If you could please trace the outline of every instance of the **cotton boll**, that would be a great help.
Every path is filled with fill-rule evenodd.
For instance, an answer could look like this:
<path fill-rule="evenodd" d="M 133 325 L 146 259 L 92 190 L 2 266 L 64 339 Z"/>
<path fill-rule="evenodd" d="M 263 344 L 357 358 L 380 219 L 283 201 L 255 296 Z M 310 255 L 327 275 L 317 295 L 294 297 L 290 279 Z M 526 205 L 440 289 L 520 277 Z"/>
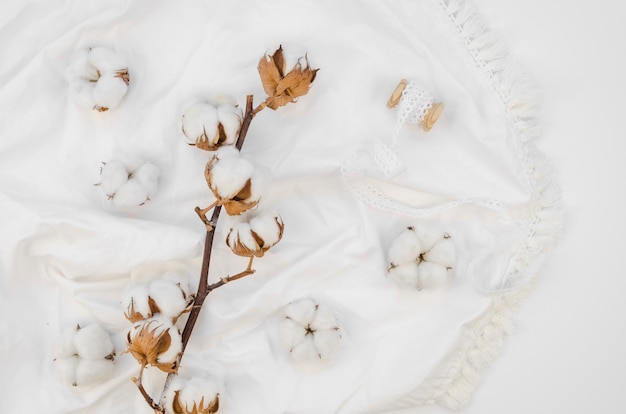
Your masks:
<path fill-rule="evenodd" d="M 455 247 L 454 243 L 450 237 L 448 237 L 440 240 L 428 251 L 424 254 L 424 260 L 431 262 L 437 263 L 447 268 L 452 268 L 455 263 Z"/>
<path fill-rule="evenodd" d="M 333 330 L 338 327 L 337 319 L 331 310 L 327 307 L 321 304 L 318 304 L 316 309 L 315 314 L 310 324 L 310 328 L 315 331 L 326 330 Z"/>
<path fill-rule="evenodd" d="M 418 267 L 419 282 L 418 289 L 427 289 L 439 287 L 445 284 L 447 277 L 448 273 L 447 268 L 437 263 L 425 261 L 419 264 Z"/>
<path fill-rule="evenodd" d="M 81 79 L 79 78 L 72 81 L 69 86 L 69 92 L 70 96 L 76 105 L 82 108 L 88 109 L 92 109 L 95 105 L 93 98 L 93 93 L 94 83 L 87 80 Z"/>
<path fill-rule="evenodd" d="M 314 339 L 313 335 L 306 335 L 300 343 L 293 347 L 290 352 L 292 357 L 298 362 L 303 363 L 314 363 L 318 362 L 321 358 L 320 354 L 315 346 Z"/>
<path fill-rule="evenodd" d="M 188 306 L 188 300 L 180 287 L 175 284 L 165 281 L 155 280 L 150 283 L 149 290 L 149 295 L 156 303 L 160 311 L 160 314 L 169 318 L 178 318 Z"/>
<path fill-rule="evenodd" d="M 147 193 L 149 198 L 152 198 L 156 194 L 158 186 L 158 180 L 160 173 L 160 171 L 158 167 L 150 163 L 145 163 L 134 172 L 131 176 L 135 179 L 143 186 Z"/>
<path fill-rule="evenodd" d="M 101 73 L 108 72 L 116 72 L 127 68 L 127 66 L 121 57 L 112 51 L 104 47 L 98 46 L 99 47 L 94 47 L 89 50 L 89 59 L 92 65 L 98 69 Z"/>
<path fill-rule="evenodd" d="M 100 384 L 112 378 L 115 371 L 115 366 L 112 360 L 100 359 L 94 360 L 86 359 L 79 359 L 76 368 L 76 377 L 75 382 L 77 386 L 88 386 Z"/>
<path fill-rule="evenodd" d="M 182 339 L 176 327 L 167 319 L 157 315 L 147 320 L 136 322 L 129 331 L 127 335 L 128 347 L 128 351 L 141 365 L 152 365 L 165 372 L 175 372 L 177 369 L 177 362 L 178 356 L 182 351 Z"/>
<path fill-rule="evenodd" d="M 182 116 L 182 131 L 189 144 L 196 144 L 206 134 L 206 139 L 213 140 L 218 127 L 218 114 L 216 109 L 214 106 L 204 102 L 197 102 L 186 108 Z"/>
<path fill-rule="evenodd" d="M 66 79 L 71 82 L 78 80 L 95 81 L 99 78 L 100 74 L 98 70 L 91 62 L 88 49 L 79 49 L 74 52 L 71 61 L 67 67 L 66 72 Z"/>
<path fill-rule="evenodd" d="M 444 235 L 441 231 L 425 226 L 421 227 L 416 227 L 416 231 L 421 243 L 422 252 L 425 252 L 431 249 L 438 241 L 442 239 Z"/>
<path fill-rule="evenodd" d="M 303 340 L 307 332 L 305 328 L 300 324 L 289 318 L 286 317 L 281 319 L 279 326 L 279 333 L 281 342 L 285 349 L 291 350 L 298 344 Z"/>
<path fill-rule="evenodd" d="M 263 195 L 266 194 L 272 181 L 271 174 L 268 168 L 261 166 L 256 166 L 253 173 L 251 177 L 252 190 L 249 199 L 254 200 L 260 200 Z"/>
<path fill-rule="evenodd" d="M 216 191 L 220 197 L 227 199 L 234 197 L 246 184 L 247 181 L 252 177 L 254 170 L 252 163 L 245 159 L 240 157 L 228 157 L 220 159 L 212 165 L 211 174 L 212 190 Z"/>
<path fill-rule="evenodd" d="M 230 105 L 220 105 L 217 109 L 217 113 L 219 122 L 222 126 L 227 137 L 226 144 L 234 144 L 238 135 L 242 122 L 242 113 L 240 108 Z"/>
<path fill-rule="evenodd" d="M 401 286 L 407 287 L 414 288 L 418 286 L 418 266 L 417 262 L 410 262 L 388 268 L 388 274 L 391 279 L 396 283 Z"/>
<path fill-rule="evenodd" d="M 129 175 L 134 173 L 144 164 L 143 160 L 131 154 L 120 154 L 116 156 L 116 160 L 122 163 L 126 169 Z"/>
<path fill-rule="evenodd" d="M 285 316 L 306 327 L 309 324 L 313 321 L 317 308 L 317 304 L 310 299 L 304 299 L 295 302 L 289 303 L 285 308 L 284 312 Z"/>
<path fill-rule="evenodd" d="M 235 246 L 238 242 L 247 249 L 251 251 L 255 251 L 260 248 L 256 240 L 252 234 L 250 223 L 242 222 L 237 225 L 229 234 L 229 245 Z"/>
<path fill-rule="evenodd" d="M 121 303 L 126 318 L 133 322 L 150 318 L 157 311 L 150 302 L 149 295 L 149 288 L 148 284 L 142 283 L 129 284 L 123 292 Z"/>
<path fill-rule="evenodd" d="M 168 388 L 167 392 L 164 397 L 165 407 L 167 414 L 190 414 L 194 413 L 201 414 L 213 414 L 218 412 L 219 408 L 219 400 L 220 388 L 213 379 L 199 376 L 188 378 L 177 376 Z"/>
<path fill-rule="evenodd" d="M 313 336 L 315 349 L 316 349 L 319 356 L 323 359 L 328 359 L 333 357 L 337 352 L 341 342 L 341 335 L 338 328 L 333 328 L 329 329 L 325 329 L 316 331 Z"/>
<path fill-rule="evenodd" d="M 55 359 L 69 358 L 77 355 L 78 352 L 74 343 L 74 339 L 78 328 L 76 327 L 71 327 L 64 330 L 59 337 L 55 343 L 53 353 Z"/>
<path fill-rule="evenodd" d="M 64 385 L 69 386 L 77 386 L 76 372 L 79 360 L 79 357 L 69 357 L 67 358 L 62 358 L 54 360 L 54 364 L 60 380 Z"/>
<path fill-rule="evenodd" d="M 119 161 L 113 160 L 104 164 L 101 168 L 101 180 L 100 185 L 105 194 L 110 197 L 113 197 L 119 189 L 121 187 L 128 181 L 128 172 L 124 165 Z"/>
<path fill-rule="evenodd" d="M 236 148 L 232 146 L 224 146 L 226 147 L 222 147 L 217 150 L 215 155 L 218 159 L 235 158 L 241 157 L 240 151 Z"/>
<path fill-rule="evenodd" d="M 127 207 L 143 205 L 148 199 L 148 193 L 138 180 L 130 178 L 125 184 L 118 189 L 113 199 L 114 205 L 122 207 Z"/>
<path fill-rule="evenodd" d="M 101 75 L 101 76 L 96 83 L 93 89 L 93 101 L 96 106 L 96 109 L 100 111 L 116 108 L 128 90 L 128 86 L 124 81 L 124 80 L 114 73 L 106 73 Z"/>
<path fill-rule="evenodd" d="M 81 359 L 103 359 L 108 357 L 112 357 L 115 353 L 114 348 L 109 335 L 104 329 L 97 324 L 92 324 L 78 330 L 75 335 L 74 342 L 77 352 Z"/>
<path fill-rule="evenodd" d="M 392 264 L 398 265 L 417 260 L 421 253 L 422 249 L 422 245 L 417 233 L 413 227 L 408 227 L 394 239 L 389 248 L 388 253 L 389 259 Z"/>
<path fill-rule="evenodd" d="M 253 217 L 250 221 L 250 228 L 264 241 L 263 247 L 269 247 L 275 245 L 281 239 L 284 225 L 281 218 L 278 214 L 270 212 L 265 212 Z"/>

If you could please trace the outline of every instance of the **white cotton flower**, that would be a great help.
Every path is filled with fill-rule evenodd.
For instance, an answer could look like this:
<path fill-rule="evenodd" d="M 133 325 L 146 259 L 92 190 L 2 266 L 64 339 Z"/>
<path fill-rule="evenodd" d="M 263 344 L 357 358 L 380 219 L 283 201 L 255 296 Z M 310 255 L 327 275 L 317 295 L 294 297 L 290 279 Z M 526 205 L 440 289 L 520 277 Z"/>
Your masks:
<path fill-rule="evenodd" d="M 310 299 L 304 299 L 299 301 L 291 303 L 284 307 L 280 321 L 279 330 L 280 340 L 285 350 L 289 352 L 292 358 L 299 363 L 316 365 L 321 361 L 327 361 L 335 355 L 340 345 L 341 335 L 339 324 L 335 315 L 326 305 L 314 302 Z"/>
<path fill-rule="evenodd" d="M 114 373 L 115 350 L 109 335 L 103 328 L 96 324 L 92 324 L 84 327 L 77 326 L 69 328 L 62 333 L 55 345 L 53 351 L 55 367 L 63 384 L 70 386 L 87 386 L 99 384 L 111 378 Z"/>
<path fill-rule="evenodd" d="M 74 340 L 78 327 L 70 327 L 64 330 L 58 338 L 54 345 L 53 352 L 55 358 L 62 359 L 71 357 L 78 356 L 78 352 L 75 345 Z"/>
<path fill-rule="evenodd" d="M 389 249 L 388 257 L 391 263 L 405 263 L 416 259 L 415 252 L 422 252 L 422 245 L 414 227 L 408 227 L 394 239 Z"/>
<path fill-rule="evenodd" d="M 228 157 L 226 158 L 219 158 L 213 165 L 211 169 L 212 181 L 213 186 L 211 188 L 221 199 L 229 199 L 237 195 L 246 184 L 253 177 L 254 165 L 249 161 L 242 157 Z"/>
<path fill-rule="evenodd" d="M 194 296 L 190 294 L 188 283 L 182 276 L 172 273 L 167 273 L 161 278 L 156 278 L 150 281 L 131 284 L 124 290 L 121 301 L 125 316 L 128 319 L 132 322 L 136 322 L 147 319 L 157 315 L 169 319 L 175 323 L 178 318 L 184 313 L 188 311 L 193 302 Z"/>
<path fill-rule="evenodd" d="M 114 348 L 109 335 L 104 329 L 97 324 L 92 324 L 77 330 L 74 337 L 74 344 L 78 354 L 81 358 L 88 359 L 104 359 L 114 354 Z"/>
<path fill-rule="evenodd" d="M 448 272 L 455 264 L 455 246 L 449 235 L 427 227 L 417 227 L 409 226 L 390 244 L 388 254 L 389 264 L 387 271 L 390 278 L 399 285 L 420 290 L 441 287 L 447 282 Z"/>
<path fill-rule="evenodd" d="M 128 351 L 142 366 L 148 365 L 152 365 L 165 372 L 176 372 L 178 368 L 178 358 L 182 351 L 182 339 L 179 332 L 169 319 L 161 317 L 158 315 L 148 319 L 139 321 L 133 324 L 127 335 Z"/>
<path fill-rule="evenodd" d="M 155 280 L 150 283 L 149 291 L 149 295 L 154 301 L 158 307 L 160 314 L 166 317 L 174 320 L 180 316 L 190 306 L 188 292 L 184 292 L 181 287 L 177 285 L 164 280 Z"/>
<path fill-rule="evenodd" d="M 159 168 L 153 164 L 148 162 L 144 162 L 134 157 L 119 157 L 119 159 L 114 159 L 102 164 L 100 176 L 100 182 L 96 185 L 101 187 L 106 196 L 115 206 L 122 207 L 128 207 L 139 206 L 144 204 L 157 194 L 158 180 L 160 173 Z"/>
<path fill-rule="evenodd" d="M 151 318 L 157 311 L 155 304 L 150 302 L 149 291 L 149 283 L 134 283 L 127 286 L 124 290 L 122 294 L 121 304 L 126 318 L 133 322 Z"/>
<path fill-rule="evenodd" d="M 194 145 L 203 150 L 212 151 L 224 146 L 232 146 L 236 141 L 243 121 L 243 117 L 241 109 L 227 99 L 214 100 L 195 102 L 187 107 L 184 111 L 181 118 L 181 128 L 186 141 L 189 145 Z"/>
<path fill-rule="evenodd" d="M 113 377 L 115 366 L 113 361 L 104 359 L 96 360 L 84 359 L 80 358 L 77 362 L 75 378 L 76 385 L 87 386 L 101 383 Z"/>
<path fill-rule="evenodd" d="M 418 272 L 419 288 L 424 289 L 434 288 L 442 285 L 446 282 L 447 278 L 448 269 L 445 267 L 435 262 L 423 261 L 418 266 Z"/>
<path fill-rule="evenodd" d="M 128 180 L 129 173 L 123 163 L 117 160 L 112 160 L 103 164 L 101 168 L 101 188 L 108 197 L 113 198 L 115 194 Z"/>
<path fill-rule="evenodd" d="M 158 179 L 160 175 L 160 169 L 153 164 L 149 163 L 145 163 L 132 173 L 132 177 L 136 179 L 146 191 L 150 199 L 155 196 L 157 191 L 158 185 Z"/>
<path fill-rule="evenodd" d="M 131 177 L 126 183 L 119 188 L 112 198 L 113 204 L 119 207 L 131 207 L 144 205 L 149 199 L 148 192 L 138 180 Z"/>
<path fill-rule="evenodd" d="M 259 212 L 261 213 L 247 215 L 248 220 L 236 222 L 230 229 L 226 239 L 227 244 L 236 255 L 247 257 L 262 257 L 267 251 L 281 240 L 284 229 L 284 225 L 281 218 L 278 214 L 271 212 Z"/>
<path fill-rule="evenodd" d="M 92 95 L 95 107 L 98 111 L 105 111 L 116 107 L 125 95 L 128 89 L 128 87 L 124 81 L 119 78 L 119 76 L 113 73 L 103 73 L 93 87 Z"/>
<path fill-rule="evenodd" d="M 117 107 L 127 92 L 130 79 L 128 69 L 122 58 L 113 52 L 103 47 L 96 47 L 76 51 L 66 70 L 66 77 L 69 83 L 70 94 L 78 106 L 103 112 Z"/>
<path fill-rule="evenodd" d="M 213 414 L 218 412 L 219 408 L 219 401 L 220 389 L 216 382 L 210 378 L 197 376 L 189 378 L 177 376 L 168 389 L 167 393 L 164 397 L 166 414 Z"/>
<path fill-rule="evenodd" d="M 205 171 L 205 178 L 209 187 L 217 200 L 217 205 L 223 205 L 229 215 L 238 215 L 257 206 L 264 190 L 269 186 L 269 173 L 262 168 L 256 167 L 248 160 L 240 155 L 238 149 L 222 146 L 208 162 Z"/>
<path fill-rule="evenodd" d="M 424 253 L 424 260 L 428 262 L 434 262 L 439 264 L 447 268 L 452 268 L 455 263 L 455 246 L 453 241 L 451 237 L 446 237 L 445 234 L 443 239 L 441 239 L 432 246 L 429 250 Z"/>
<path fill-rule="evenodd" d="M 76 373 L 78 365 L 79 359 L 78 357 L 69 357 L 67 358 L 59 358 L 54 360 L 55 367 L 60 380 L 63 385 L 76 387 L 78 385 L 76 377 Z"/>
<path fill-rule="evenodd" d="M 126 68 L 126 64 L 121 56 L 106 48 L 101 46 L 97 46 L 89 49 L 89 55 L 90 63 L 101 72 L 105 73 L 116 72 Z"/>
<path fill-rule="evenodd" d="M 314 319 L 318 308 L 317 304 L 311 299 L 303 299 L 298 301 L 292 302 L 287 305 L 284 310 L 284 316 L 288 319 L 292 320 L 304 327 L 311 323 Z"/>
<path fill-rule="evenodd" d="M 388 274 L 391 279 L 399 285 L 404 287 L 417 288 L 419 287 L 419 272 L 418 263 L 415 261 L 411 261 L 400 265 L 396 265 L 388 268 Z"/>

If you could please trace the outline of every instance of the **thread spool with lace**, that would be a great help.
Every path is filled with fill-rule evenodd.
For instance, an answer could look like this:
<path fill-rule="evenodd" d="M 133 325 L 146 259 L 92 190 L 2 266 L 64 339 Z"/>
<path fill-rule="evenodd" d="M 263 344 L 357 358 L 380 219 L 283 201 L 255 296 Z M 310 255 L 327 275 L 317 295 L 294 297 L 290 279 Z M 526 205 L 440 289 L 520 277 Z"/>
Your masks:
<path fill-rule="evenodd" d="M 392 109 L 399 105 L 398 119 L 396 125 L 396 132 L 394 132 L 394 137 L 399 133 L 399 129 L 404 123 L 419 124 L 426 132 L 430 131 L 439 118 L 444 108 L 443 103 L 435 103 L 432 95 L 415 83 L 403 79 L 398 84 L 387 102 L 387 108 Z"/>

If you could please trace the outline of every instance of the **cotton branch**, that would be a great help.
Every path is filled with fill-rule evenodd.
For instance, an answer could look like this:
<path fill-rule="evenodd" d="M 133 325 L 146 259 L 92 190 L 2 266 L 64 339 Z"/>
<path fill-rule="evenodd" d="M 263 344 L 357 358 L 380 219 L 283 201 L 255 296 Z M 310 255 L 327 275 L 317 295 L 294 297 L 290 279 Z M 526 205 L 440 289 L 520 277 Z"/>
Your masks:
<path fill-rule="evenodd" d="M 198 287 L 193 306 L 182 333 L 182 351 L 179 357 L 178 364 L 182 358 L 190 337 L 198 318 L 204 302 L 209 293 L 213 290 L 231 281 L 236 280 L 254 273 L 250 266 L 244 271 L 235 275 L 223 278 L 220 281 L 210 285 L 208 283 L 208 277 L 211 259 L 211 255 L 215 232 L 221 211 L 221 205 L 215 205 L 210 220 L 207 221 L 203 220 L 207 226 L 207 231 L 205 237 L 203 259 Z M 256 114 L 253 109 L 253 95 L 248 95 L 246 99 L 246 110 L 242 124 L 236 144 L 236 148 L 240 150 L 244 143 L 251 121 Z M 176 375 L 176 373 L 170 373 L 166 380 L 162 394 L 161 401 L 172 380 Z M 151 398 L 143 394 L 147 401 L 156 412 L 164 412 L 159 404 L 155 409 Z M 208 210 L 205 211 L 201 210 L 205 215 Z"/>

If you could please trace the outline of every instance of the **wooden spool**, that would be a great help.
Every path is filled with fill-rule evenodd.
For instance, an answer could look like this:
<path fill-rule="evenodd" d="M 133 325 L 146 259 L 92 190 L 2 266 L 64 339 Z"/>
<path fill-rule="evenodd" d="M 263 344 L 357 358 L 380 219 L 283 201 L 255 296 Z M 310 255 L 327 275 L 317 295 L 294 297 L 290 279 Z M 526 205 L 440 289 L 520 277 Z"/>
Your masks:
<path fill-rule="evenodd" d="M 444 108 L 444 103 L 435 103 L 429 110 L 421 123 L 422 128 L 427 132 L 430 131 L 439 118 Z M 407 79 L 402 79 L 396 87 L 390 97 L 387 103 L 387 107 L 390 109 L 398 105 L 401 99 L 403 91 L 406 87 L 407 83 Z"/>

